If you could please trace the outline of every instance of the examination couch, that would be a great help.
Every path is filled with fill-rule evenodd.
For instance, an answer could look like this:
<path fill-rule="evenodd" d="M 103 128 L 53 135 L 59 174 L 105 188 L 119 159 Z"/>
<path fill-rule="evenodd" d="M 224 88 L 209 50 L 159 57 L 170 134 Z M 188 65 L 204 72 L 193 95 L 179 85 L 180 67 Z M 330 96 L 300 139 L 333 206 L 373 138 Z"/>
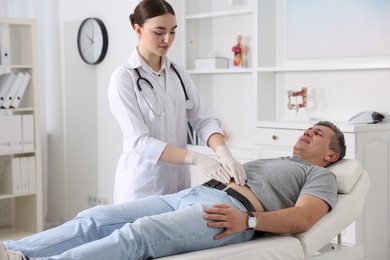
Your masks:
<path fill-rule="evenodd" d="M 250 241 L 227 246 L 160 258 L 164 260 L 204 260 L 208 259 L 213 260 L 219 259 L 228 260 L 259 260 L 257 259 L 267 260 L 282 259 L 280 260 L 309 259 L 316 259 L 314 260 L 329 259 L 333 260 L 342 259 L 358 259 L 363 257 L 364 253 L 364 248 L 360 245 L 345 245 L 341 240 L 341 232 L 345 229 L 359 217 L 363 211 L 364 201 L 369 188 L 369 177 L 359 161 L 352 159 L 344 159 L 328 167 L 337 175 L 338 193 L 338 200 L 334 209 L 316 223 L 309 231 L 293 235 L 276 235 L 264 238 L 256 238 Z"/>

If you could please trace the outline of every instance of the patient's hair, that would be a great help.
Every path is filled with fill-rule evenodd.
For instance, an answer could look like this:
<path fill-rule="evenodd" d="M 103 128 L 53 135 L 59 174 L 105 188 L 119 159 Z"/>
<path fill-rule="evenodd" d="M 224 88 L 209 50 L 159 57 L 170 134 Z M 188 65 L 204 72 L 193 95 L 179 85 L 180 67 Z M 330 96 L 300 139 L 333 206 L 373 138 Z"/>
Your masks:
<path fill-rule="evenodd" d="M 129 19 L 133 28 L 135 24 L 137 24 L 141 27 L 144 25 L 145 21 L 151 18 L 155 17 L 169 13 L 175 16 L 175 14 L 174 10 L 170 4 L 164 0 L 143 0 L 139 2 L 139 3 L 135 8 L 133 14 L 130 14 Z"/>
<path fill-rule="evenodd" d="M 315 125 L 320 125 L 328 127 L 334 131 L 336 135 L 333 135 L 330 143 L 329 146 L 330 149 L 335 152 L 338 153 L 339 157 L 337 161 L 343 159 L 346 153 L 346 148 L 344 135 L 338 127 L 332 123 L 328 121 L 320 121 Z"/>

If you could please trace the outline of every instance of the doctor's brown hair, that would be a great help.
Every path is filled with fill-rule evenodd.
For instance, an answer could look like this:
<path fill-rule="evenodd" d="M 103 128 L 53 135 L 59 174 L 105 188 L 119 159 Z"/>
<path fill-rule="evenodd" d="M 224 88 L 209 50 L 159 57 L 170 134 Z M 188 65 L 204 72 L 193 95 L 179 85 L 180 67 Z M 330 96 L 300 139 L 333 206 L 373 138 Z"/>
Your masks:
<path fill-rule="evenodd" d="M 164 0 L 142 0 L 135 8 L 133 14 L 130 14 L 129 19 L 132 26 L 134 29 L 134 25 L 137 24 L 141 27 L 142 27 L 146 20 L 155 17 L 169 13 L 175 16 L 175 13 L 172 7 L 169 3 Z"/>

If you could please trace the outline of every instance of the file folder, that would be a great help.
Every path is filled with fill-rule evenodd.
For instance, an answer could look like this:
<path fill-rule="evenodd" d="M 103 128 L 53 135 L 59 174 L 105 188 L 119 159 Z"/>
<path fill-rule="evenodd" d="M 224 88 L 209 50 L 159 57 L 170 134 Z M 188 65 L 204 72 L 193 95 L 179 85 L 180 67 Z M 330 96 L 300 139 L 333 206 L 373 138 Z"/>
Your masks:
<path fill-rule="evenodd" d="M 16 76 L 16 77 L 11 86 L 6 97 L 3 102 L 1 106 L 1 108 L 5 108 L 6 109 L 10 108 L 10 106 L 14 97 L 15 96 L 18 89 L 25 76 L 22 72 L 19 72 Z"/>
<path fill-rule="evenodd" d="M 22 151 L 22 119 L 21 115 L 16 115 L 8 116 L 0 115 L 0 123 L 1 133 L 0 138 L 1 136 L 0 143 L 0 152 L 13 152 Z"/>
<path fill-rule="evenodd" d="M 1 191 L 2 193 L 11 194 L 20 194 L 21 192 L 20 179 L 20 158 L 17 157 L 13 158 L 9 157 L 9 158 L 6 163 L 4 174 L 1 181 Z"/>
<path fill-rule="evenodd" d="M 24 77 L 16 92 L 15 96 L 14 96 L 10 106 L 10 108 L 14 108 L 14 109 L 18 108 L 21 100 L 25 92 L 30 81 L 31 76 L 29 73 L 25 73 L 24 76 Z"/>
<path fill-rule="evenodd" d="M 8 138 L 8 132 L 7 128 L 8 124 L 8 116 L 0 115 L 0 130 L 1 128 L 0 135 L 0 153 L 5 152 L 8 150 L 9 150 L 9 146 L 10 146 Z"/>
<path fill-rule="evenodd" d="M 0 108 L 4 101 L 16 77 L 16 74 L 12 73 L 8 73 L 6 74 L 0 75 Z"/>
<path fill-rule="evenodd" d="M 35 141 L 34 134 L 34 116 L 30 114 L 24 114 L 26 115 L 22 115 L 22 139 L 23 151 L 33 151 L 34 149 L 34 139 Z"/>
<path fill-rule="evenodd" d="M 9 25 L 7 24 L 0 24 L 0 64 L 3 65 L 10 65 L 11 61 L 10 44 L 10 36 Z"/>
<path fill-rule="evenodd" d="M 29 180 L 28 179 L 29 187 L 29 192 L 36 192 L 36 169 L 35 156 L 29 156 L 28 159 L 28 170 L 29 170 L 28 174 Z"/>
<path fill-rule="evenodd" d="M 29 170 L 28 157 L 21 157 L 19 163 L 20 161 L 20 192 L 23 193 L 28 193 L 29 191 Z"/>
<path fill-rule="evenodd" d="M 18 194 L 22 193 L 21 187 L 20 172 L 20 158 L 12 158 L 12 165 L 11 169 L 12 173 L 12 194 Z"/>

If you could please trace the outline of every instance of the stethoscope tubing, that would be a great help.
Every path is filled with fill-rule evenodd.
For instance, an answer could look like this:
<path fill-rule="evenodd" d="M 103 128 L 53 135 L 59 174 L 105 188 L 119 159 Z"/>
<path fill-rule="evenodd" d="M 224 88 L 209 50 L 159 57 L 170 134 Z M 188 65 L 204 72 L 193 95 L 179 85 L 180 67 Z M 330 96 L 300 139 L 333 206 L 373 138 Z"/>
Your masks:
<path fill-rule="evenodd" d="M 136 82 L 137 87 L 143 97 L 149 108 L 153 113 L 156 117 L 161 117 L 165 113 L 157 114 L 155 111 L 151 106 L 143 94 L 143 93 L 140 82 L 144 81 L 148 84 L 152 91 L 155 96 L 157 103 L 158 101 L 157 94 L 151 82 L 146 78 L 142 77 L 137 67 L 135 70 L 139 77 L 138 78 Z M 171 63 L 171 68 L 174 70 L 177 75 L 179 79 L 185 96 L 186 102 L 186 109 L 188 110 L 192 109 L 194 105 L 192 101 L 189 98 L 183 81 L 180 75 L 174 66 Z"/>

